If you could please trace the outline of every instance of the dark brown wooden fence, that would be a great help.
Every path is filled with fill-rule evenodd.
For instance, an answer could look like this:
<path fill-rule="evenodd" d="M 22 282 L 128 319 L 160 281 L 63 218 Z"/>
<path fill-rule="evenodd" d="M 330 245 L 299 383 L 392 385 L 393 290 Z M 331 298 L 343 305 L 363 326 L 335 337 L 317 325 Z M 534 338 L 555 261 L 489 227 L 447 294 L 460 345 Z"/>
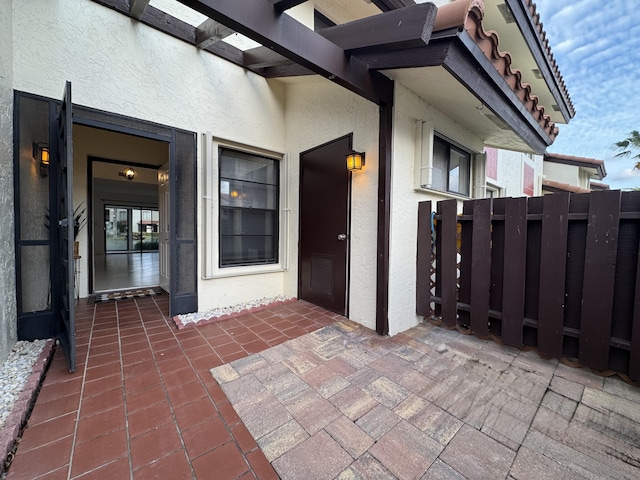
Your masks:
<path fill-rule="evenodd" d="M 441 317 L 444 326 L 466 329 L 481 337 L 494 335 L 507 345 L 518 347 L 534 346 L 543 354 L 577 360 L 580 364 L 602 371 L 614 371 L 640 382 L 640 282 L 639 275 L 640 221 L 640 192 L 601 191 L 588 194 L 555 194 L 542 197 L 470 200 L 464 202 L 462 215 L 457 215 L 457 200 L 439 201 L 432 229 L 432 202 L 421 202 L 419 206 L 417 271 L 417 315 Z M 435 287 L 430 278 L 435 267 Z"/>

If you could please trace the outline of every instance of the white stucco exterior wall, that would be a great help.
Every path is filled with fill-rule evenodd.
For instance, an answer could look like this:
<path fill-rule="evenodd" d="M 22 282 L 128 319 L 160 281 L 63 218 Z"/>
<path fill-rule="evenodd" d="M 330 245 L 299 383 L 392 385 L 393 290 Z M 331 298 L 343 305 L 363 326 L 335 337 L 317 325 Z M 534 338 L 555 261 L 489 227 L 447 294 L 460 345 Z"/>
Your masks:
<path fill-rule="evenodd" d="M 17 327 L 16 322 L 17 316 L 15 286 L 14 210 L 13 177 L 13 57 L 12 36 L 13 32 L 12 19 L 12 0 L 0 0 L 0 364 L 4 361 L 17 339 Z"/>
<path fill-rule="evenodd" d="M 585 188 L 589 188 L 583 186 L 580 177 L 580 171 L 579 167 L 575 166 L 551 162 L 544 162 L 544 174 L 546 179 L 549 180 Z"/>
<path fill-rule="evenodd" d="M 62 0 L 19 0 L 13 2 L 13 43 L 15 50 L 13 88 L 53 98 L 61 97 L 66 79 L 72 82 L 74 103 L 200 133 L 210 131 L 215 136 L 258 148 L 284 153 L 284 87 L 276 82 L 270 82 L 239 67 L 90 1 Z M 199 281 L 199 310 L 205 310 L 217 306 L 224 306 L 283 293 L 283 272 L 267 274 Z M 74 173 L 75 205 L 86 198 L 86 168 L 76 168 Z M 198 139 L 198 198 L 201 199 L 202 177 L 201 145 Z M 33 30 L 47 32 L 48 40 L 44 43 L 41 37 L 33 34 Z M 200 236 L 198 240 L 200 257 L 207 242 Z M 198 214 L 198 232 L 202 232 L 201 210 Z M 82 261 L 81 271 L 87 271 L 86 259 Z M 86 243 L 87 238 L 84 230 L 79 240 Z"/>
<path fill-rule="evenodd" d="M 322 78 L 307 78 L 288 83 L 286 90 L 286 142 L 290 163 L 290 176 L 291 182 L 290 195 L 292 208 L 290 240 L 290 269 L 285 278 L 285 294 L 293 296 L 297 295 L 298 222 L 299 174 L 299 153 L 310 149 L 353 132 L 353 148 L 366 153 L 366 164 L 363 171 L 353 173 L 352 184 L 350 287 L 349 318 L 370 328 L 375 328 L 376 277 L 377 227 L 378 137 L 379 115 L 377 106 Z"/>
<path fill-rule="evenodd" d="M 432 125 L 435 130 L 476 153 L 482 152 L 483 146 L 482 140 L 473 135 L 402 85 L 396 84 L 395 94 L 393 143 L 391 226 L 389 296 L 389 334 L 393 335 L 412 327 L 422 319 L 415 314 L 416 296 L 416 263 L 418 202 L 429 200 L 433 202 L 453 197 L 433 191 L 414 189 L 414 163 L 416 143 L 416 121 L 424 121 Z"/>
<path fill-rule="evenodd" d="M 500 196 L 505 197 L 518 197 L 525 196 L 523 187 L 524 171 L 524 165 L 526 164 L 532 167 L 534 171 L 534 196 L 541 196 L 541 183 L 543 172 L 543 156 L 539 155 L 530 155 L 520 152 L 497 149 L 498 159 L 497 180 L 487 177 L 486 181 L 491 185 L 497 186 L 501 189 Z"/>

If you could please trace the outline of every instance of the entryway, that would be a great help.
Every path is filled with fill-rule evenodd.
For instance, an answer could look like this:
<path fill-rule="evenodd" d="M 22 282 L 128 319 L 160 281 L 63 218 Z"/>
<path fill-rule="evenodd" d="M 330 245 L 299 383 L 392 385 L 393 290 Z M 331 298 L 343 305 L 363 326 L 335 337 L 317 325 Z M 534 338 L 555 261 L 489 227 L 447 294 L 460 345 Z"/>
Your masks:
<path fill-rule="evenodd" d="M 299 298 L 348 317 L 348 288 L 350 229 L 350 175 L 346 168 L 346 156 L 352 150 L 352 136 L 349 135 L 302 153 L 300 157 L 300 224 Z"/>

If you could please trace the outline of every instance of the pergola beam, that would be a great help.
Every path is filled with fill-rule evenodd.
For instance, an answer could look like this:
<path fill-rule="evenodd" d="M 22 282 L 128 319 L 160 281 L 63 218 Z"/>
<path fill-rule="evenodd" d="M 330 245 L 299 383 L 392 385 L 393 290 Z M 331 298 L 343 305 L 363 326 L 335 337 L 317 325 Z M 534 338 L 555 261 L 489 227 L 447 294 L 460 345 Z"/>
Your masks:
<path fill-rule="evenodd" d="M 281 55 L 266 47 L 260 46 L 243 52 L 243 63 L 246 68 L 255 69 L 288 65 L 296 65 L 291 60 Z"/>
<path fill-rule="evenodd" d="M 366 52 L 375 52 L 423 46 L 428 44 L 432 33 L 438 7 L 431 3 L 427 3 L 391 11 L 382 15 L 378 15 L 353 21 L 340 25 L 323 29 L 319 33 L 349 53 Z"/>
<path fill-rule="evenodd" d="M 385 103 L 392 104 L 392 81 L 380 73 L 369 71 L 367 65 L 355 58 L 348 55 L 338 46 L 300 23 L 288 15 L 283 15 L 276 11 L 271 3 L 260 0 L 244 0 L 240 3 L 236 0 L 179 0 L 179 2 L 271 49 L 287 58 L 377 104 Z"/>
<path fill-rule="evenodd" d="M 195 43 L 198 48 L 203 48 L 219 41 L 235 32 L 231 29 L 220 23 L 211 19 L 207 19 L 196 28 L 196 36 Z"/>
<path fill-rule="evenodd" d="M 130 0 L 129 12 L 129 16 L 139 21 L 144 14 L 146 9 L 150 2 L 150 0 Z"/>

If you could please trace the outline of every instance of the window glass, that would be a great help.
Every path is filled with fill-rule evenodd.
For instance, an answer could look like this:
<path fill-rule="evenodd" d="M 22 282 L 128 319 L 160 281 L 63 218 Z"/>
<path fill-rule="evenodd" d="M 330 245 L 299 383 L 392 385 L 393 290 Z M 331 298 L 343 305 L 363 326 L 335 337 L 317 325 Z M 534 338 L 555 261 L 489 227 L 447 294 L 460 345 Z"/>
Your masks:
<path fill-rule="evenodd" d="M 219 157 L 220 181 L 219 185 L 220 225 L 220 267 L 276 263 L 278 259 L 278 232 L 279 164 L 278 160 L 254 155 L 221 147 Z"/>
<path fill-rule="evenodd" d="M 471 155 L 467 152 L 450 144 L 450 143 L 439 137 L 435 137 L 434 142 L 433 159 L 432 188 L 436 189 L 465 195 L 469 195 L 470 191 L 470 163 Z"/>

